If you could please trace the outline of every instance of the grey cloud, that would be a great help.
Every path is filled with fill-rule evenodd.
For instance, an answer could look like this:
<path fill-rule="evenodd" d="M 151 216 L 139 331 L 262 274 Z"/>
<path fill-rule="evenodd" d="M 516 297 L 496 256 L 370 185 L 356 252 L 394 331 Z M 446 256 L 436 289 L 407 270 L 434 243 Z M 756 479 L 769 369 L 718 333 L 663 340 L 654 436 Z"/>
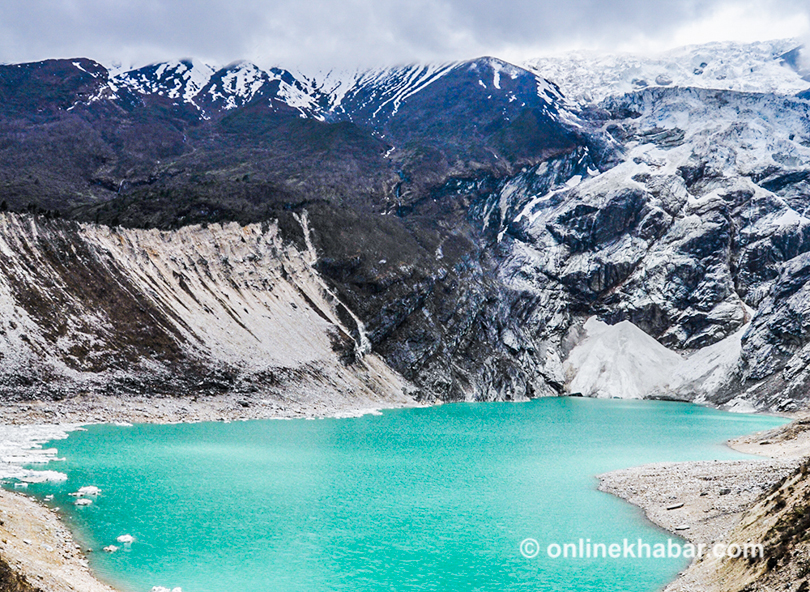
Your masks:
<path fill-rule="evenodd" d="M 59 57 L 85 56 L 108 62 L 115 60 L 137 64 L 179 57 L 194 57 L 218 63 L 247 58 L 261 64 L 326 68 L 377 65 L 426 60 L 459 59 L 523 48 L 541 51 L 580 44 L 608 48 L 631 37 L 652 39 L 665 38 L 680 26 L 704 17 L 727 0 L 624 0 L 608 2 L 593 0 L 507 0 L 499 3 L 488 0 L 413 0 L 409 3 L 390 0 L 321 0 L 305 2 L 298 0 L 29 0 L 0 4 L 0 61 L 13 62 Z M 752 10 L 771 15 L 810 15 L 806 0 L 748 0 Z"/>

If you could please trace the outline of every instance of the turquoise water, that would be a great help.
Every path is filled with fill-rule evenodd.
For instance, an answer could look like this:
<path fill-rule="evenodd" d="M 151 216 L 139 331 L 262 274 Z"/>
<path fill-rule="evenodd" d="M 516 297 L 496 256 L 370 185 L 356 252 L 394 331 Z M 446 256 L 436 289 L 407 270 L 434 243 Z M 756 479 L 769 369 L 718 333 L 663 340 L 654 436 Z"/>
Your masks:
<path fill-rule="evenodd" d="M 95 426 L 52 444 L 66 461 L 48 466 L 68 474 L 67 483 L 30 486 L 35 495 L 52 494 L 83 546 L 92 546 L 91 565 L 100 578 L 127 592 L 148 592 L 153 586 L 182 587 L 183 592 L 232 591 L 560 591 L 656 591 L 687 564 L 680 559 L 550 559 L 544 550 L 549 543 L 576 542 L 580 537 L 607 543 L 640 538 L 651 544 L 668 541 L 669 535 L 649 524 L 637 508 L 596 490 L 598 473 L 648 462 L 742 458 L 722 444 L 726 439 L 785 423 L 778 418 L 732 414 L 684 404 L 557 398 L 522 404 L 453 404 L 433 408 L 384 411 L 382 415 L 348 419 L 237 422 L 177 425 Z M 67 494 L 89 484 L 103 490 L 92 506 L 77 509 Z M 538 540 L 543 551 L 533 560 L 520 555 L 519 544 L 529 536 Z M 99 551 L 125 533 L 137 539 L 111 555 Z"/>

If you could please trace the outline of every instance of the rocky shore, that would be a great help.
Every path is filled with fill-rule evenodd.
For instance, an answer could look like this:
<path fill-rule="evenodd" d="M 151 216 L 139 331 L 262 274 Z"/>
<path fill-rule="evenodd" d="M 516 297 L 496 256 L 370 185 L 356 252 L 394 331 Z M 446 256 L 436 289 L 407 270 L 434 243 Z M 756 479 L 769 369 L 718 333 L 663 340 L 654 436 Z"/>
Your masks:
<path fill-rule="evenodd" d="M 119 423 L 186 423 L 206 421 L 231 421 L 257 419 L 274 419 L 352 417 L 374 412 L 384 408 L 404 408 L 424 405 L 404 394 L 398 397 L 376 397 L 358 393 L 347 393 L 343 400 L 327 401 L 320 397 L 309 398 L 304 388 L 294 395 L 273 396 L 229 394 L 200 397 L 152 397 L 140 396 L 120 397 L 100 395 L 87 395 L 59 401 L 35 401 L 7 403 L 0 407 L 0 425 Z"/>
<path fill-rule="evenodd" d="M 767 458 L 747 460 L 650 464 L 600 475 L 600 490 L 616 495 L 643 509 L 651 522 L 696 544 L 712 550 L 716 545 L 758 543 L 764 546 L 764 559 L 756 561 L 715 556 L 711 551 L 696 560 L 663 592 L 715 592 L 787 590 L 807 590 L 800 587 L 806 573 L 797 578 L 796 563 L 791 557 L 798 556 L 796 548 L 787 549 L 774 528 L 784 516 L 789 520 L 805 511 L 799 504 L 803 497 L 795 492 L 807 486 L 799 487 L 793 481 L 804 481 L 806 459 L 810 456 L 810 419 L 800 418 L 785 426 L 728 442 L 733 449 L 749 454 L 756 454 Z M 799 500 L 790 503 L 791 494 Z"/>
<path fill-rule="evenodd" d="M 0 581 L 0 590 L 11 592 L 114 592 L 112 588 L 100 582 L 90 573 L 87 560 L 79 546 L 59 518 L 58 513 L 21 494 L 0 490 Z"/>

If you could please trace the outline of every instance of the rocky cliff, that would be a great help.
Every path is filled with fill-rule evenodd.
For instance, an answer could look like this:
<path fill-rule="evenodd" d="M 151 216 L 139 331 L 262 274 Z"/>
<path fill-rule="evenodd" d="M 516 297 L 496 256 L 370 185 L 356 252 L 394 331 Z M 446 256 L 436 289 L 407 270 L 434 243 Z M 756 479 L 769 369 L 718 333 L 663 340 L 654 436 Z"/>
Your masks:
<path fill-rule="evenodd" d="M 371 352 L 362 322 L 345 309 L 313 268 L 314 254 L 283 243 L 274 224 L 242 226 L 235 224 L 186 227 L 178 231 L 127 230 L 0 213 L 0 389 L 5 400 L 66 398 L 87 393 L 114 394 L 189 395 L 271 393 L 281 400 L 303 396 L 307 390 L 321 390 L 323 401 L 354 401 L 357 406 L 404 400 L 405 383 Z"/>

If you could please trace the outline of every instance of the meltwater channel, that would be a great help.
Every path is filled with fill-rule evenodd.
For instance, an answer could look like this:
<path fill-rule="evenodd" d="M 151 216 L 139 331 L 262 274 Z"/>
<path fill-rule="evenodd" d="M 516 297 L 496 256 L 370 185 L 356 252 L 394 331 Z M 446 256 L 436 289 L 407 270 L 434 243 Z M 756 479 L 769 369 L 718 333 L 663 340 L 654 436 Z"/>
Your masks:
<path fill-rule="evenodd" d="M 67 482 L 32 485 L 28 490 L 41 497 L 51 494 L 82 545 L 94 549 L 89 558 L 96 575 L 124 592 L 148 592 L 154 586 L 181 587 L 184 592 L 448 591 L 656 591 L 687 565 L 687 559 L 550 559 L 545 552 L 530 560 L 520 554 L 519 543 L 530 536 L 543 545 L 587 538 L 599 543 L 641 538 L 652 544 L 676 538 L 648 523 L 639 509 L 596 489 L 598 473 L 651 462 L 744 458 L 724 445 L 724 440 L 785 423 L 779 418 L 728 413 L 681 403 L 554 398 L 523 403 L 480 403 L 385 411 L 360 418 L 130 426 L 96 425 L 51 444 L 65 460 L 48 466 L 68 474 Z M 89 484 L 101 488 L 101 494 L 88 507 L 75 507 L 69 493 Z M 135 537 L 130 546 L 115 542 L 124 533 Z M 113 554 L 100 551 L 110 543 L 121 547 Z"/>

